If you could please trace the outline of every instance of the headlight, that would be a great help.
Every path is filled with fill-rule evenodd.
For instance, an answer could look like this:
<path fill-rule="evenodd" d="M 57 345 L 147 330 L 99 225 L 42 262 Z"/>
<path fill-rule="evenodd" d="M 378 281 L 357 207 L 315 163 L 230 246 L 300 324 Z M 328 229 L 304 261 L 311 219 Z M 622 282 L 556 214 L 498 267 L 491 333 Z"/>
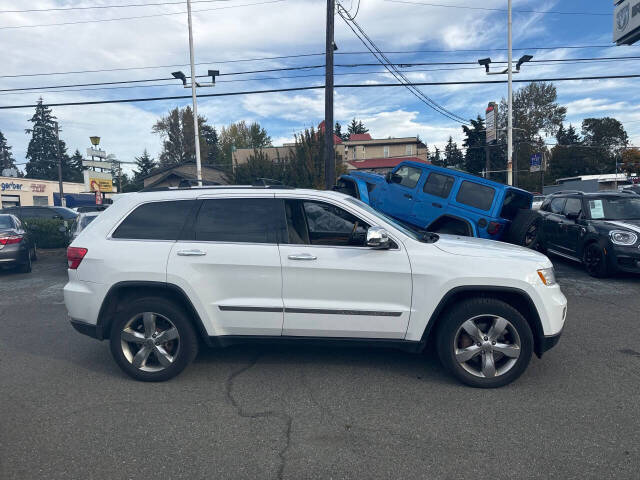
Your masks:
<path fill-rule="evenodd" d="M 635 244 L 638 239 L 638 237 L 635 233 L 627 231 L 618 230 L 614 230 L 609 233 L 611 241 L 616 245 L 631 246 Z"/>
<path fill-rule="evenodd" d="M 549 267 L 551 268 L 541 269 L 537 271 L 538 275 L 543 283 L 547 286 L 551 286 L 556 284 L 555 274 L 554 271 L 553 267 Z"/>

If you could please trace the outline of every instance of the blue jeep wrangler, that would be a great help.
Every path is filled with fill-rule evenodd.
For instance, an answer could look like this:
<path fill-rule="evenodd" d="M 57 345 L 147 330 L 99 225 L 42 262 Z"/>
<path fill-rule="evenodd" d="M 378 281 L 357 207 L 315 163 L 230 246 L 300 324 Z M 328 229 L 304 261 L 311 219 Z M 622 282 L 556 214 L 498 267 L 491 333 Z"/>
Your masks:
<path fill-rule="evenodd" d="M 355 171 L 340 177 L 336 189 L 360 199 L 380 211 L 420 230 L 478 237 L 495 240 L 505 240 L 528 246 L 537 238 L 538 217 L 531 207 L 533 196 L 529 192 L 459 171 L 416 162 L 407 161 L 401 163 L 384 177 L 377 174 Z"/>

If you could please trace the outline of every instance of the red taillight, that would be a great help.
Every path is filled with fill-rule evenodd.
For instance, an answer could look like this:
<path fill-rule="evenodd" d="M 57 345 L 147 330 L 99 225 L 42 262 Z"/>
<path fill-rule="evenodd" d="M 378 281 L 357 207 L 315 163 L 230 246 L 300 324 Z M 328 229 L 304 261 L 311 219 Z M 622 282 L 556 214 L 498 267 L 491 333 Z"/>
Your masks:
<path fill-rule="evenodd" d="M 487 228 L 487 232 L 491 235 L 495 235 L 499 233 L 501 229 L 502 225 L 501 223 L 495 222 L 491 221 L 493 222 L 490 222 Z"/>
<path fill-rule="evenodd" d="M 7 236 L 3 237 L 0 237 L 0 245 L 5 245 L 16 244 L 21 242 L 23 237 L 21 236 Z"/>
<path fill-rule="evenodd" d="M 88 250 L 85 248 L 72 247 L 68 247 L 67 251 L 68 267 L 70 269 L 77 269 L 86 254 Z"/>

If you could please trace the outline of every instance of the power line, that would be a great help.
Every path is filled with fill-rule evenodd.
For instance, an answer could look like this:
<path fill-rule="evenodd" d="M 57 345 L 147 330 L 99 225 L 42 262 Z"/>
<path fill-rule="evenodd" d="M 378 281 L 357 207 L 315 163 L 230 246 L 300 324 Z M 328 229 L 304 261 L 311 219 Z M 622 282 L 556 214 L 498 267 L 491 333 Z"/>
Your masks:
<path fill-rule="evenodd" d="M 66 7 L 37 8 L 18 10 L 0 10 L 0 14 L 9 13 L 27 13 L 50 12 L 86 10 L 105 9 L 130 8 L 135 7 L 160 6 L 171 5 L 184 5 L 184 0 L 178 1 L 148 3 L 120 4 L 118 5 L 102 5 L 88 6 Z M 192 4 L 199 3 L 213 3 L 230 1 L 232 0 L 192 0 Z"/>
<path fill-rule="evenodd" d="M 14 29 L 29 28 L 72 25 L 109 22 L 129 20 L 149 18 L 179 15 L 183 15 L 187 13 L 186 11 L 180 11 L 178 12 L 174 12 L 153 14 L 136 16 L 105 19 L 86 20 L 44 24 L 26 25 L 6 26 L 0 26 L 0 30 Z M 193 13 L 207 12 L 217 10 L 229 9 L 250 6 L 278 3 L 280 3 L 288 0 L 268 0 L 259 2 L 246 4 L 209 8 L 207 9 L 193 10 Z"/>
<path fill-rule="evenodd" d="M 165 65 L 158 65 L 127 67 L 100 69 L 88 69 L 72 71 L 37 73 L 6 75 L 0 75 L 0 78 L 11 78 L 64 75 L 80 74 L 153 69 L 188 66 L 188 64 L 169 64 Z M 320 56 L 324 56 L 326 53 L 308 53 L 304 54 L 273 56 L 232 60 L 214 60 L 198 62 L 196 65 L 203 65 L 239 63 L 298 58 Z M 438 50 L 411 50 L 383 51 L 384 54 L 407 54 L 430 53 L 483 53 L 495 51 L 506 51 L 506 48 L 491 48 L 487 49 L 460 49 Z M 570 49 L 588 49 L 611 48 L 613 45 L 599 45 L 565 46 L 560 45 L 549 47 L 529 47 L 513 48 L 514 51 L 549 50 Z M 369 55 L 371 51 L 353 51 L 351 52 L 335 52 L 334 55 Z M 634 45 L 625 47 L 640 47 L 640 45 Z"/>
<path fill-rule="evenodd" d="M 500 12 L 507 12 L 507 9 L 480 7 L 457 5 L 434 3 L 409 1 L 407 0 L 383 0 L 387 2 L 413 5 L 434 7 L 451 8 L 469 10 L 476 10 Z M 611 17 L 613 13 L 586 12 L 550 11 L 523 10 L 517 9 L 519 10 L 513 10 L 514 13 L 531 13 L 540 14 L 571 15 L 603 16 L 607 16 Z"/>
<path fill-rule="evenodd" d="M 467 121 L 440 105 L 414 86 L 411 83 L 395 66 L 390 65 L 390 61 L 367 35 L 354 19 L 348 13 L 340 3 L 338 3 L 338 13 L 343 20 L 347 25 L 381 64 L 402 84 L 420 100 L 435 111 L 452 120 L 465 124 Z M 355 27 L 360 33 L 360 34 L 352 27 Z M 366 37 L 366 41 L 362 37 Z"/>
<path fill-rule="evenodd" d="M 191 96 L 146 97 L 125 99 L 102 100 L 74 102 L 46 103 L 47 107 L 92 105 L 103 104 L 134 103 L 156 101 L 191 99 Z M 197 95 L 200 98 L 235 96 L 257 94 L 315 90 L 324 89 L 324 85 L 310 86 L 261 90 L 244 91 Z M 640 74 L 593 76 L 529 79 L 521 79 L 513 80 L 514 83 L 529 83 L 563 81 L 603 80 L 608 79 L 619 79 L 640 78 Z M 437 86 L 460 85 L 497 84 L 505 84 L 508 80 L 484 80 L 479 81 L 425 82 L 414 82 L 413 86 Z M 338 88 L 371 88 L 394 87 L 406 87 L 406 85 L 397 83 L 390 83 L 384 84 L 339 84 L 333 87 Z M 0 106 L 0 110 L 27 108 L 36 108 L 36 104 Z"/>

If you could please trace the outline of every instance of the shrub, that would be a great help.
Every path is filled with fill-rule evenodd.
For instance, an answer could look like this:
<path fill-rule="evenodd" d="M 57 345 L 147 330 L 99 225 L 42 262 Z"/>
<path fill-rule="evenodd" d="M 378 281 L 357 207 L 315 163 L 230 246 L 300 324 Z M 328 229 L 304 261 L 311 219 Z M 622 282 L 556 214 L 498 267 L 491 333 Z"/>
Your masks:
<path fill-rule="evenodd" d="M 70 237 L 68 228 L 63 220 L 42 218 L 30 218 L 24 220 L 24 225 L 38 248 L 65 248 L 69 243 Z M 62 225 L 67 229 L 63 232 L 59 231 Z"/>

